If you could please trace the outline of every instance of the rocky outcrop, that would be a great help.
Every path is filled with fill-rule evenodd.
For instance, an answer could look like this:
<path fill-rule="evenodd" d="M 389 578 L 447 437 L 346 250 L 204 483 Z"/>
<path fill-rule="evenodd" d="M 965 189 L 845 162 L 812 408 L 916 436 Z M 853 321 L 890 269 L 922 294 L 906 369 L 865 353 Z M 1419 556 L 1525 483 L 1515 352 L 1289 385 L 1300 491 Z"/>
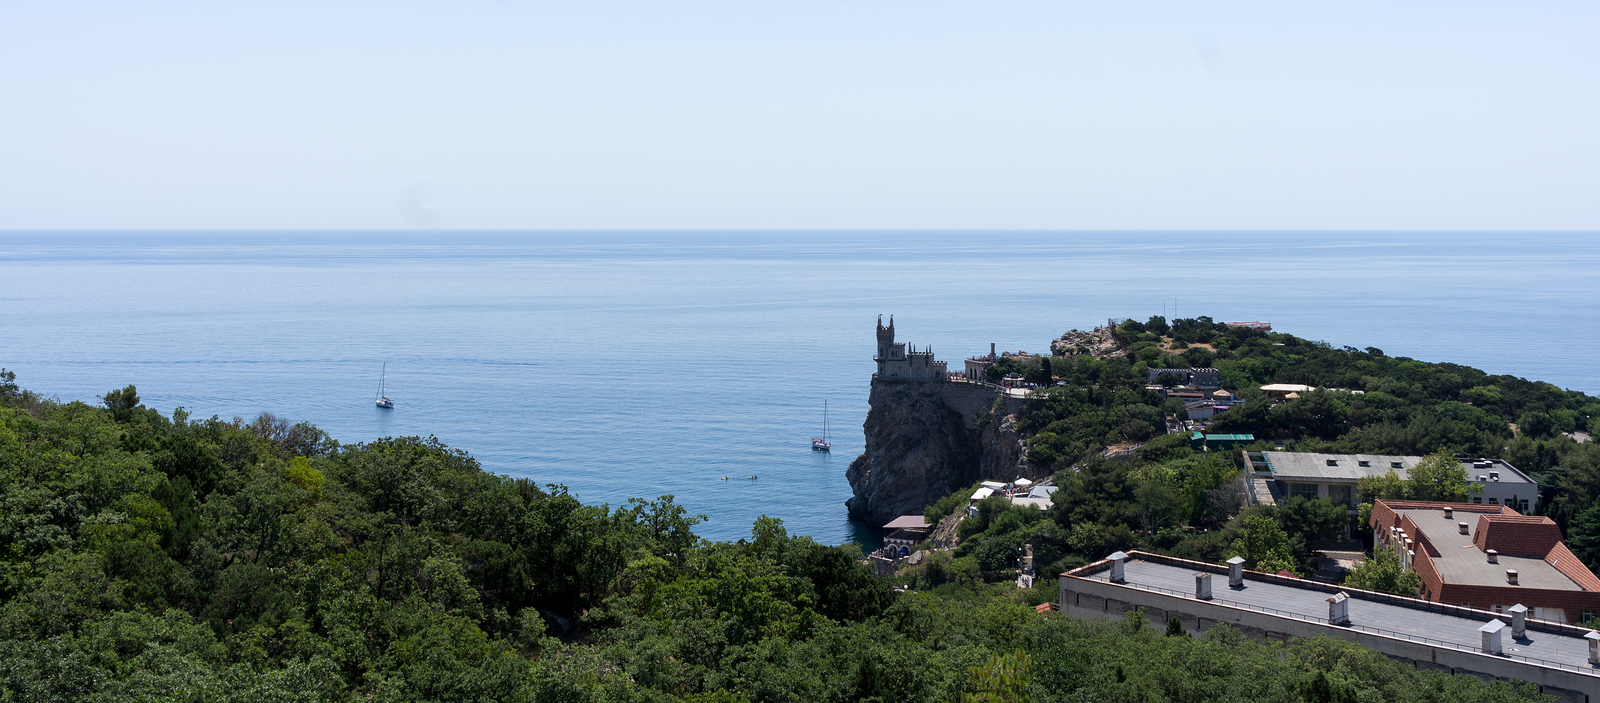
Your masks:
<path fill-rule="evenodd" d="M 1009 481 L 1018 478 L 1040 479 L 1045 476 L 1035 475 L 1034 467 L 1028 462 L 1026 446 L 1016 428 L 1017 415 L 1005 415 L 987 423 L 980 436 L 981 455 L 980 474 L 986 479 Z"/>
<path fill-rule="evenodd" d="M 1112 335 L 1112 327 L 1097 327 L 1091 331 L 1071 330 L 1051 342 L 1051 352 L 1056 356 L 1068 356 L 1087 354 L 1097 358 L 1115 358 L 1125 356 L 1129 350 Z"/>
<path fill-rule="evenodd" d="M 879 526 L 900 515 L 920 513 L 925 506 L 979 479 L 1008 481 L 1020 477 L 1037 479 L 1045 477 L 1027 461 L 1025 445 L 1016 428 L 1016 417 L 1006 413 L 1007 403 L 996 403 L 998 390 L 973 384 L 949 383 L 884 383 L 873 380 L 869 413 L 864 426 L 866 451 L 851 463 L 846 475 L 854 494 L 847 502 L 851 518 Z M 974 420 L 981 411 L 994 414 L 981 428 Z M 1011 403 L 1013 411 L 1021 404 Z"/>
<path fill-rule="evenodd" d="M 929 548 L 935 550 L 945 550 L 955 548 L 959 542 L 959 524 L 964 517 L 964 512 L 958 511 L 941 519 L 929 537 Z"/>
<path fill-rule="evenodd" d="M 968 485 L 978 475 L 982 452 L 977 432 L 967 428 L 963 417 L 944 403 L 939 393 L 941 383 L 885 383 L 873 380 L 870 401 L 871 408 L 864 424 L 866 450 L 848 466 L 847 478 L 855 495 L 846 502 L 851 518 L 879 526 L 900 515 L 920 512 L 924 506 L 950 493 L 953 485 Z"/>

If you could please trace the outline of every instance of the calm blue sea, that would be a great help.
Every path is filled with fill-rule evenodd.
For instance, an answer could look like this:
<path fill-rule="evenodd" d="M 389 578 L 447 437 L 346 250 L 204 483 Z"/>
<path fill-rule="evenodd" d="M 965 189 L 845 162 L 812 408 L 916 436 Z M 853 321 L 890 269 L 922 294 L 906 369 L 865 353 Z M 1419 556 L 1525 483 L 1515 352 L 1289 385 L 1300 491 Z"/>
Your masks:
<path fill-rule="evenodd" d="M 763 514 L 782 518 L 793 531 L 835 544 L 857 537 L 845 516 L 845 466 L 861 451 L 876 316 L 893 314 L 902 338 L 953 361 L 988 349 L 1045 351 L 1049 340 L 1069 329 L 1155 314 L 1270 321 L 1282 332 L 1427 360 L 1447 360 L 1600 394 L 1600 247 L 1592 235 L 1523 233 L 1023 233 L 999 232 L 746 233 L 259 233 L 0 233 L 0 363 L 26 388 L 89 402 L 108 390 L 134 382 L 146 404 L 166 412 L 182 405 L 198 416 L 249 417 L 264 411 L 315 423 L 346 443 L 396 435 L 433 435 L 472 454 L 489 470 L 565 485 L 589 503 L 668 493 L 709 519 L 700 532 L 714 539 L 738 538 Z M 831 410 L 835 451 L 830 456 L 810 452 L 807 439 L 820 431 L 824 400 Z M 385 362 L 394 411 L 379 411 L 372 403 Z"/>

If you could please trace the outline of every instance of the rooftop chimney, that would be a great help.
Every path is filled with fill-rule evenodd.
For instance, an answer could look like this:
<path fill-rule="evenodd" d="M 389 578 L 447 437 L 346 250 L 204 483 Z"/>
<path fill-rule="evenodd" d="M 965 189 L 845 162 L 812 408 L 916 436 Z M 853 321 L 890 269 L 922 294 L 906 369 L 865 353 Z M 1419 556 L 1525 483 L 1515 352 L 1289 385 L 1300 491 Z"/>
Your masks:
<path fill-rule="evenodd" d="M 1502 654 L 1502 632 L 1505 627 L 1505 622 L 1495 618 L 1477 629 L 1482 633 L 1482 652 L 1487 654 L 1498 655 Z"/>
<path fill-rule="evenodd" d="M 1442 509 L 1444 518 L 1449 519 L 1453 519 L 1453 509 L 1450 507 L 1446 507 Z"/>
<path fill-rule="evenodd" d="M 1588 646 L 1589 655 L 1588 658 L 1589 662 L 1592 667 L 1600 667 L 1600 633 L 1592 630 L 1585 636 Z"/>
<path fill-rule="evenodd" d="M 1243 557 L 1236 556 L 1226 561 L 1229 566 L 1229 584 L 1231 588 L 1243 588 L 1243 582 L 1242 565 L 1245 561 Z"/>
<path fill-rule="evenodd" d="M 1513 615 L 1513 638 L 1519 640 L 1524 639 L 1526 630 L 1526 620 L 1528 608 L 1519 603 L 1508 609 Z"/>
<path fill-rule="evenodd" d="M 1126 583 L 1124 568 L 1124 563 L 1130 556 L 1120 550 L 1108 556 L 1108 558 L 1111 562 L 1111 570 L 1110 581 L 1113 583 Z"/>
<path fill-rule="evenodd" d="M 1465 535 L 1469 534 L 1469 526 L 1467 522 L 1458 522 L 1459 533 Z"/>
<path fill-rule="evenodd" d="M 1207 572 L 1195 572 L 1196 598 L 1202 600 L 1210 600 L 1213 598 L 1211 586 L 1211 574 Z"/>
<path fill-rule="evenodd" d="M 1335 625 L 1346 625 L 1350 623 L 1348 608 L 1349 597 L 1347 593 L 1341 591 L 1335 595 L 1325 600 L 1329 605 L 1329 623 Z"/>
<path fill-rule="evenodd" d="M 1518 572 L 1514 569 L 1508 569 L 1506 572 L 1506 576 L 1508 584 L 1513 585 L 1518 585 Z"/>
<path fill-rule="evenodd" d="M 1488 563 L 1498 563 L 1497 556 L 1498 558 L 1498 551 L 1494 549 L 1489 549 L 1485 551 L 1487 558 Z"/>

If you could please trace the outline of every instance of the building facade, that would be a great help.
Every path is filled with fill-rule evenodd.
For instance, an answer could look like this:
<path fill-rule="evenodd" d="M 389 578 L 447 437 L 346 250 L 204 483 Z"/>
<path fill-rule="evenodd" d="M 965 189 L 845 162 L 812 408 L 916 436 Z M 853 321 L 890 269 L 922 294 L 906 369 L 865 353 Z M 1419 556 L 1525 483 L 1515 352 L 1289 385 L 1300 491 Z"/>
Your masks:
<path fill-rule="evenodd" d="M 1263 462 L 1256 463 L 1256 478 L 1273 482 L 1272 490 L 1279 499 L 1297 496 L 1326 499 L 1348 506 L 1353 511 L 1359 507 L 1357 484 L 1362 477 L 1384 475 L 1391 471 L 1405 479 L 1410 469 L 1422 461 L 1424 457 L 1412 456 L 1351 454 L 1330 454 L 1268 451 L 1262 452 Z M 1468 473 L 1469 479 L 1482 490 L 1471 498 L 1471 502 L 1490 506 L 1504 505 L 1526 514 L 1537 508 L 1538 483 L 1504 460 L 1460 458 L 1459 462 Z"/>
<path fill-rule="evenodd" d="M 942 382 L 948 380 L 946 362 L 935 360 L 931 347 L 920 351 L 913 349 L 909 350 L 904 342 L 896 342 L 892 315 L 888 327 L 884 326 L 880 316 L 876 329 L 877 353 L 874 358 L 877 364 L 877 372 L 874 376 L 875 380 L 887 382 Z"/>

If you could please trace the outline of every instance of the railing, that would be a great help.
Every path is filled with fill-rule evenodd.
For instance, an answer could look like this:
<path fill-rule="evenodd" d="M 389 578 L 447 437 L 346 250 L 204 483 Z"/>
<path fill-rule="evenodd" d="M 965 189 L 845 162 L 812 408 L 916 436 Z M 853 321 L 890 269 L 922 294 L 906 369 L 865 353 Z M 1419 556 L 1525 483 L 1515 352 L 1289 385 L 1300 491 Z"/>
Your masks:
<path fill-rule="evenodd" d="M 1130 583 L 1119 583 L 1114 585 L 1148 591 L 1157 592 L 1195 601 L 1224 604 L 1229 606 L 1322 625 L 1331 625 L 1325 617 L 1316 617 L 1290 611 L 1215 598 L 1203 601 L 1191 593 L 1150 585 Z M 1353 624 L 1339 626 L 1348 629 L 1362 631 L 1393 639 L 1419 642 L 1477 654 L 1485 654 L 1480 647 L 1412 634 Z M 1515 660 L 1521 660 L 1540 666 L 1563 669 L 1591 676 L 1600 676 L 1600 669 L 1514 654 L 1503 653 L 1498 656 Z"/>

